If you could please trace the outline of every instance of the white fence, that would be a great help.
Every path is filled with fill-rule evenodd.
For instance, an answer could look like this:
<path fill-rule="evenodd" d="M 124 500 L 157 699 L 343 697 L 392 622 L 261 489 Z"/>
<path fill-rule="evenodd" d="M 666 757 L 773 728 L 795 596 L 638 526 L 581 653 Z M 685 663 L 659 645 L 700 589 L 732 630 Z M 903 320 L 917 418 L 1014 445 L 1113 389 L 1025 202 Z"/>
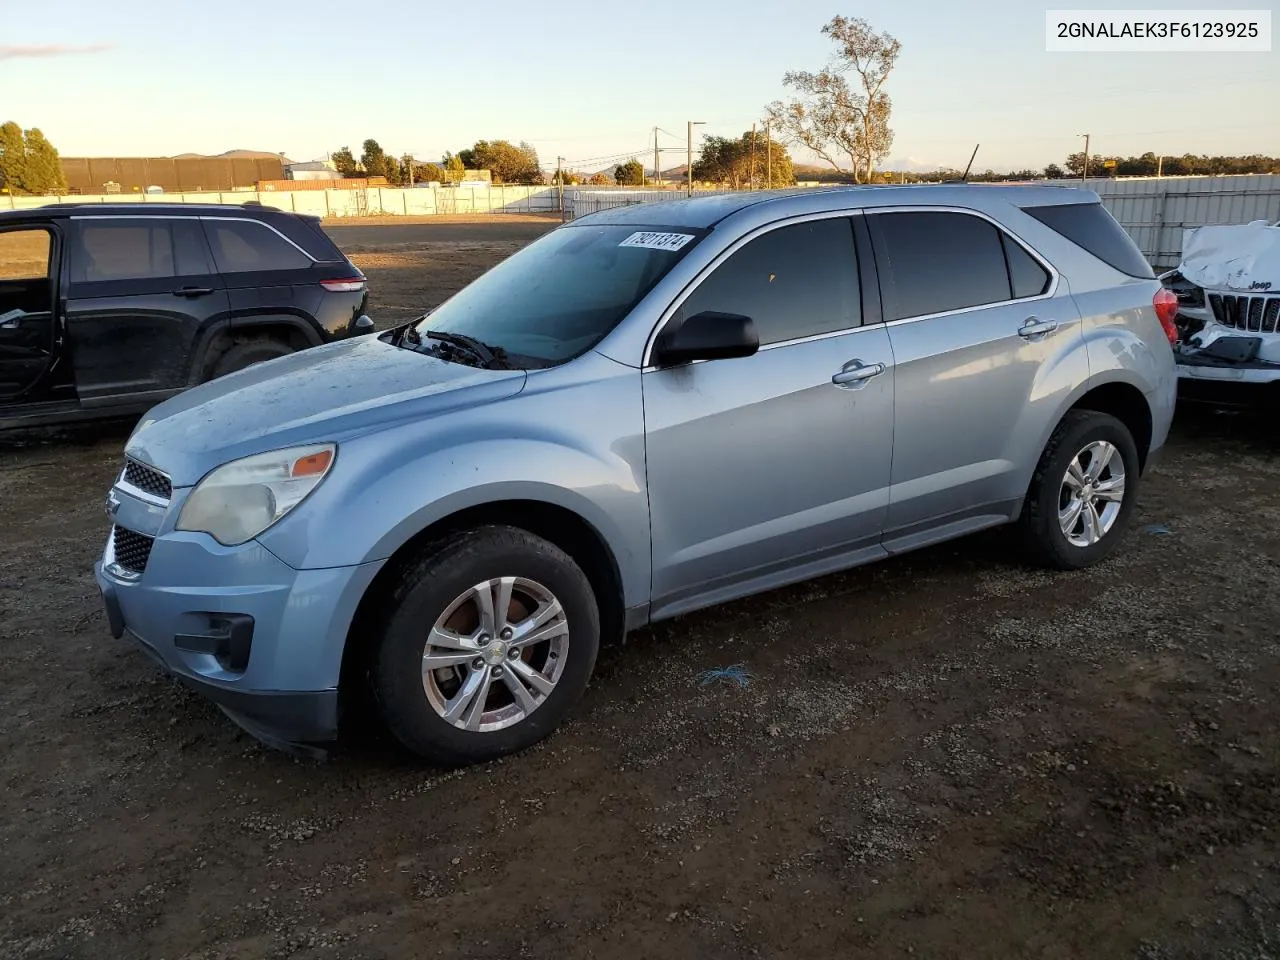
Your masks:
<path fill-rule="evenodd" d="M 326 217 L 495 213 L 550 213 L 560 211 L 556 188 L 544 186 L 495 185 L 475 188 L 443 188 L 421 187 L 401 189 L 383 188 L 324 190 L 207 192 L 183 193 L 82 195 L 31 197 L 0 196 L 0 209 L 28 209 L 54 203 L 91 203 L 100 202 L 238 204 L 255 201 L 288 211 Z"/>

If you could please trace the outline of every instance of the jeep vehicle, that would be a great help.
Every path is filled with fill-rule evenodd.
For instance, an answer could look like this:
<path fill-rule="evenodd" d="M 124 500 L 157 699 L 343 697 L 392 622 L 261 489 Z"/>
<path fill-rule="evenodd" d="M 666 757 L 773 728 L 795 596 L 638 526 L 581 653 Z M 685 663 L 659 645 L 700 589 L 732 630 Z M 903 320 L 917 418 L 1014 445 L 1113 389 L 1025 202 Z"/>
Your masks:
<path fill-rule="evenodd" d="M 532 744 L 555 728 L 586 688 L 601 644 L 648 623 L 1004 524 L 1014 524 L 1033 559 L 1059 569 L 1081 568 L 1109 556 L 1125 534 L 1142 478 L 1165 442 L 1175 407 L 1174 299 L 1094 193 L 1063 188 L 941 185 L 747 193 L 613 208 L 562 225 L 495 267 L 424 317 L 387 332 L 272 361 L 195 388 L 156 407 L 134 431 L 106 505 L 113 524 L 96 571 L 113 635 L 128 633 L 161 664 L 268 743 L 332 740 L 346 699 L 366 689 L 395 737 L 426 759 L 452 764 L 488 759 Z"/>
<path fill-rule="evenodd" d="M 319 220 L 260 206 L 141 203 L 67 204 L 0 213 L 0 427 L 31 426 L 102 417 L 135 415 L 189 387 L 268 359 L 374 329 L 364 312 L 367 299 L 365 278 L 320 229 Z"/>

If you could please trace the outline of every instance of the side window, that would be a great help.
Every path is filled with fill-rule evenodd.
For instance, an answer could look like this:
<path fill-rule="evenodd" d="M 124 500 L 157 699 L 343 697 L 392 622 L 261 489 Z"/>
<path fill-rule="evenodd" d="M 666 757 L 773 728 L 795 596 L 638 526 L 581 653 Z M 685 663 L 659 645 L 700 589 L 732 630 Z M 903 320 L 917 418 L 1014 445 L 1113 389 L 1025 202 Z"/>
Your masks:
<path fill-rule="evenodd" d="M 294 245 L 263 224 L 250 220 L 220 220 L 206 219 L 204 223 L 218 271 L 224 273 L 298 269 L 311 266 L 311 259 Z"/>
<path fill-rule="evenodd" d="M 70 263 L 70 277 L 73 282 L 95 282 L 196 276 L 210 273 L 207 256 L 196 219 L 177 219 L 173 220 L 86 218 L 78 222 Z"/>
<path fill-rule="evenodd" d="M 1011 298 L 1011 288 L 1000 231 L 985 219 L 961 213 L 921 211 L 870 215 L 869 220 L 881 274 L 887 321 L 915 317 L 1001 302 Z"/>
<path fill-rule="evenodd" d="M 42 228 L 0 231 L 0 283 L 22 281 L 40 280 L 48 277 L 51 242 L 50 232 Z"/>
<path fill-rule="evenodd" d="M 1015 240 L 1001 232 L 1013 296 L 1015 299 L 1041 295 L 1047 290 L 1051 279 L 1047 271 Z"/>
<path fill-rule="evenodd" d="M 680 310 L 686 317 L 708 310 L 750 316 L 756 325 L 762 345 L 851 328 L 861 324 L 860 293 L 852 229 L 849 218 L 837 217 L 781 227 L 754 239 L 725 260 L 692 293 Z"/>

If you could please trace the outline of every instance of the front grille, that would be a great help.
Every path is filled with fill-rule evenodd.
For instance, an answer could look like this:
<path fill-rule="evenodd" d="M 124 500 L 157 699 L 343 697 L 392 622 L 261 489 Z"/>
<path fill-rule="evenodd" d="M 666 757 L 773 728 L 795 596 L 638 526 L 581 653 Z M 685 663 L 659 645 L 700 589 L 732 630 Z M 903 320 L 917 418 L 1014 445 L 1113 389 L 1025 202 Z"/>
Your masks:
<path fill-rule="evenodd" d="M 172 487 L 170 479 L 162 473 L 153 468 L 132 459 L 127 459 L 123 475 L 124 480 L 143 491 L 164 499 L 169 499 L 172 494 Z"/>
<path fill-rule="evenodd" d="M 1258 296 L 1232 295 L 1211 293 L 1208 297 L 1215 320 L 1220 324 L 1244 331 L 1272 333 L 1280 332 L 1280 295 Z"/>
<path fill-rule="evenodd" d="M 145 569 L 154 539 L 119 526 L 114 526 L 112 532 L 112 544 L 114 560 L 122 569 L 141 574 Z"/>

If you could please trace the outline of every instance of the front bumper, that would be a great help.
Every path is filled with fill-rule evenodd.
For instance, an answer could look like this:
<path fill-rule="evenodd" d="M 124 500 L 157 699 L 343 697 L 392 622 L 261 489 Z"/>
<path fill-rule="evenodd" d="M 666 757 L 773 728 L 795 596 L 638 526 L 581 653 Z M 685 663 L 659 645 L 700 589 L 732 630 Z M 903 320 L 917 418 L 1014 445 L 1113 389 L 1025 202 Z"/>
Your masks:
<path fill-rule="evenodd" d="M 168 672 L 210 700 L 253 735 L 276 747 L 335 739 L 339 716 L 338 684 L 347 634 L 357 606 L 382 563 L 318 570 L 295 570 L 255 542 L 227 549 L 203 534 L 173 533 L 155 539 L 141 575 L 128 581 L 112 574 L 100 560 L 94 567 L 113 637 L 128 636 Z"/>
<path fill-rule="evenodd" d="M 1180 362 L 1177 367 L 1179 400 L 1227 405 L 1262 406 L 1273 405 L 1280 400 L 1280 368 L 1272 364 L 1206 365 Z"/>

